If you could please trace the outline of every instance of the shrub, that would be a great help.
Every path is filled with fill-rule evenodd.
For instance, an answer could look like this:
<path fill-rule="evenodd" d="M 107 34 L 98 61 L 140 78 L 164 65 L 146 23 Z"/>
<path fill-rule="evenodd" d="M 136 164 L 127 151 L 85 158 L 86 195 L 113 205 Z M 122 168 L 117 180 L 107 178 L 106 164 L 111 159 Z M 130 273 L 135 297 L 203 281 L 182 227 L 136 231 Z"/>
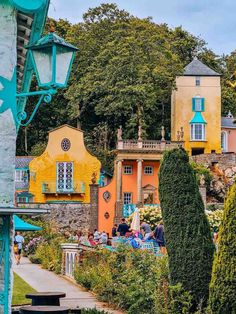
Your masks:
<path fill-rule="evenodd" d="M 152 229 L 156 229 L 155 228 L 158 224 L 162 218 L 161 209 L 160 207 L 148 206 L 146 206 L 142 208 L 139 208 L 140 218 L 141 221 L 144 221 L 148 223 Z M 131 224 L 133 217 L 134 214 L 133 214 L 128 218 L 128 222 Z"/>
<path fill-rule="evenodd" d="M 210 288 L 210 306 L 214 314 L 221 314 L 236 313 L 236 284 L 235 280 L 236 276 L 236 183 L 234 183 L 230 190 L 225 204 L 223 220 L 220 229 L 219 233 L 218 252 L 216 257 L 214 261 L 212 278 Z"/>
<path fill-rule="evenodd" d="M 168 291 L 168 267 L 167 258 L 158 258 L 153 254 L 140 250 L 133 250 L 126 247 L 119 247 L 117 252 L 113 253 L 108 251 L 102 251 L 86 254 L 82 264 L 76 269 L 75 274 L 76 281 L 90 289 L 99 295 L 101 300 L 115 304 L 119 307 L 126 310 L 128 314 L 135 314 L 137 313 L 144 314 L 168 313 L 166 312 L 159 312 L 158 308 L 169 308 Z"/>
<path fill-rule="evenodd" d="M 211 273 L 214 248 L 210 231 L 210 227 L 204 211 L 204 207 L 193 170 L 189 163 L 189 157 L 183 149 L 175 149 L 165 153 L 160 169 L 159 180 L 159 192 L 165 229 L 166 244 L 169 257 L 170 276 L 172 285 L 181 284 L 184 290 L 191 293 L 193 306 L 192 310 L 202 303 L 206 304 L 208 297 L 208 292 Z"/>

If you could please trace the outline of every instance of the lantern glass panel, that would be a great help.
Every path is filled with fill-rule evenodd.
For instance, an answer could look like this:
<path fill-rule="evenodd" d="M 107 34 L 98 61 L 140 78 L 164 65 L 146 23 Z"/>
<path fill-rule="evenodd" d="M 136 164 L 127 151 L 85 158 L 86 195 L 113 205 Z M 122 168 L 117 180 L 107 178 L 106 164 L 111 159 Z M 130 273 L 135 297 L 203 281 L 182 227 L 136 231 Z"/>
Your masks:
<path fill-rule="evenodd" d="M 52 48 L 48 47 L 50 48 L 44 48 L 43 50 L 37 49 L 39 50 L 34 50 L 32 51 L 36 67 L 39 78 L 39 83 L 42 84 L 47 84 L 52 82 L 52 75 L 53 71 L 52 66 L 53 63 Z"/>
<path fill-rule="evenodd" d="M 70 66 L 74 51 L 70 51 L 64 47 L 62 47 L 58 46 L 56 52 L 56 83 L 59 84 L 65 85 L 67 82 L 67 78 L 69 75 L 70 70 Z"/>

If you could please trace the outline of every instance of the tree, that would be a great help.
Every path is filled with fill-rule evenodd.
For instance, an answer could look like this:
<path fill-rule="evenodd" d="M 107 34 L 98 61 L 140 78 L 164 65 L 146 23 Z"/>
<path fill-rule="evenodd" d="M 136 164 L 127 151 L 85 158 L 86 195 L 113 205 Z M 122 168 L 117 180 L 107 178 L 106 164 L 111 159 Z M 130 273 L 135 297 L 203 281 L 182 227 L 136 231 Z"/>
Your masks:
<path fill-rule="evenodd" d="M 210 305 L 211 309 L 214 314 L 223 314 L 236 313 L 236 266 L 236 184 L 235 182 L 229 191 L 227 199 L 225 204 L 223 220 L 220 227 L 219 236 L 218 252 L 214 261 L 213 268 L 212 278 L 210 286 Z"/>
<path fill-rule="evenodd" d="M 181 283 L 185 291 L 190 292 L 193 298 L 193 309 L 202 304 L 206 304 L 208 297 L 208 291 L 211 274 L 212 264 L 214 249 L 208 221 L 204 211 L 204 207 L 193 170 L 189 163 L 189 159 L 187 153 L 181 148 L 165 152 L 160 170 L 159 181 L 159 192 L 163 218 L 164 222 L 166 243 L 169 259 L 169 263 L 171 280 L 171 284 L 175 285 Z"/>

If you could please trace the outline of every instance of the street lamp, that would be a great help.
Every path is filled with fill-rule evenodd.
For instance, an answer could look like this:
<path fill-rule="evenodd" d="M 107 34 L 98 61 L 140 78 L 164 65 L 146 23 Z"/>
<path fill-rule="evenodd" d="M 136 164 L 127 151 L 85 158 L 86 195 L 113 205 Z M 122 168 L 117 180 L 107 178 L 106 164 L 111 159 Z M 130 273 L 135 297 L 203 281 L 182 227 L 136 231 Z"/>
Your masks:
<path fill-rule="evenodd" d="M 30 56 L 32 61 L 38 84 L 41 90 L 32 92 L 16 94 L 18 98 L 41 95 L 40 96 L 39 100 L 29 120 L 25 123 L 21 123 L 21 121 L 26 119 L 27 115 L 25 111 L 18 112 L 17 114 L 18 124 L 22 126 L 27 126 L 32 120 L 42 101 L 48 103 L 52 100 L 52 95 L 56 93 L 58 88 L 65 88 L 67 85 L 71 70 L 77 48 L 69 43 L 65 42 L 65 40 L 54 33 L 52 30 L 49 34 L 43 37 L 35 43 L 26 47 L 29 51 Z"/>

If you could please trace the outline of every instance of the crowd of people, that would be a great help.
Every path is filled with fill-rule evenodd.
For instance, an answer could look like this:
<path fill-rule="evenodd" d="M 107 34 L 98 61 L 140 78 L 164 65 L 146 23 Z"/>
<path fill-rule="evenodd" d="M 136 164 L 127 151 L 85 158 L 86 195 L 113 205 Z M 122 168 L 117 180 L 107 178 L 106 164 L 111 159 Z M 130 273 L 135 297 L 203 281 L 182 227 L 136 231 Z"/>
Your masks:
<path fill-rule="evenodd" d="M 112 229 L 112 237 L 124 237 L 132 239 L 130 242 L 131 244 L 134 248 L 138 248 L 141 244 L 142 242 L 146 242 L 153 241 L 159 246 L 161 253 L 165 254 L 166 252 L 164 234 L 164 228 L 163 221 L 160 221 L 158 225 L 156 226 L 154 230 L 152 230 L 150 226 L 147 222 L 143 221 L 141 221 L 140 230 L 132 230 L 125 220 L 125 218 L 122 218 L 120 223 L 118 226 L 116 223 Z"/>
<path fill-rule="evenodd" d="M 72 235 L 68 233 L 66 236 L 69 241 L 78 242 L 79 244 L 86 245 L 94 247 L 102 245 L 107 246 L 105 245 L 112 246 L 114 240 L 118 238 L 127 239 L 133 248 L 140 248 L 143 242 L 148 242 L 152 241 L 159 246 L 161 253 L 166 254 L 164 234 L 164 228 L 162 220 L 159 223 L 153 231 L 150 226 L 146 221 L 142 221 L 140 226 L 140 230 L 132 230 L 130 226 L 126 222 L 125 218 L 122 218 L 119 225 L 115 224 L 112 229 L 112 238 L 109 238 L 109 235 L 105 231 L 101 232 L 96 229 L 95 228 L 94 232 L 84 233 L 81 231 L 76 232 Z"/>

